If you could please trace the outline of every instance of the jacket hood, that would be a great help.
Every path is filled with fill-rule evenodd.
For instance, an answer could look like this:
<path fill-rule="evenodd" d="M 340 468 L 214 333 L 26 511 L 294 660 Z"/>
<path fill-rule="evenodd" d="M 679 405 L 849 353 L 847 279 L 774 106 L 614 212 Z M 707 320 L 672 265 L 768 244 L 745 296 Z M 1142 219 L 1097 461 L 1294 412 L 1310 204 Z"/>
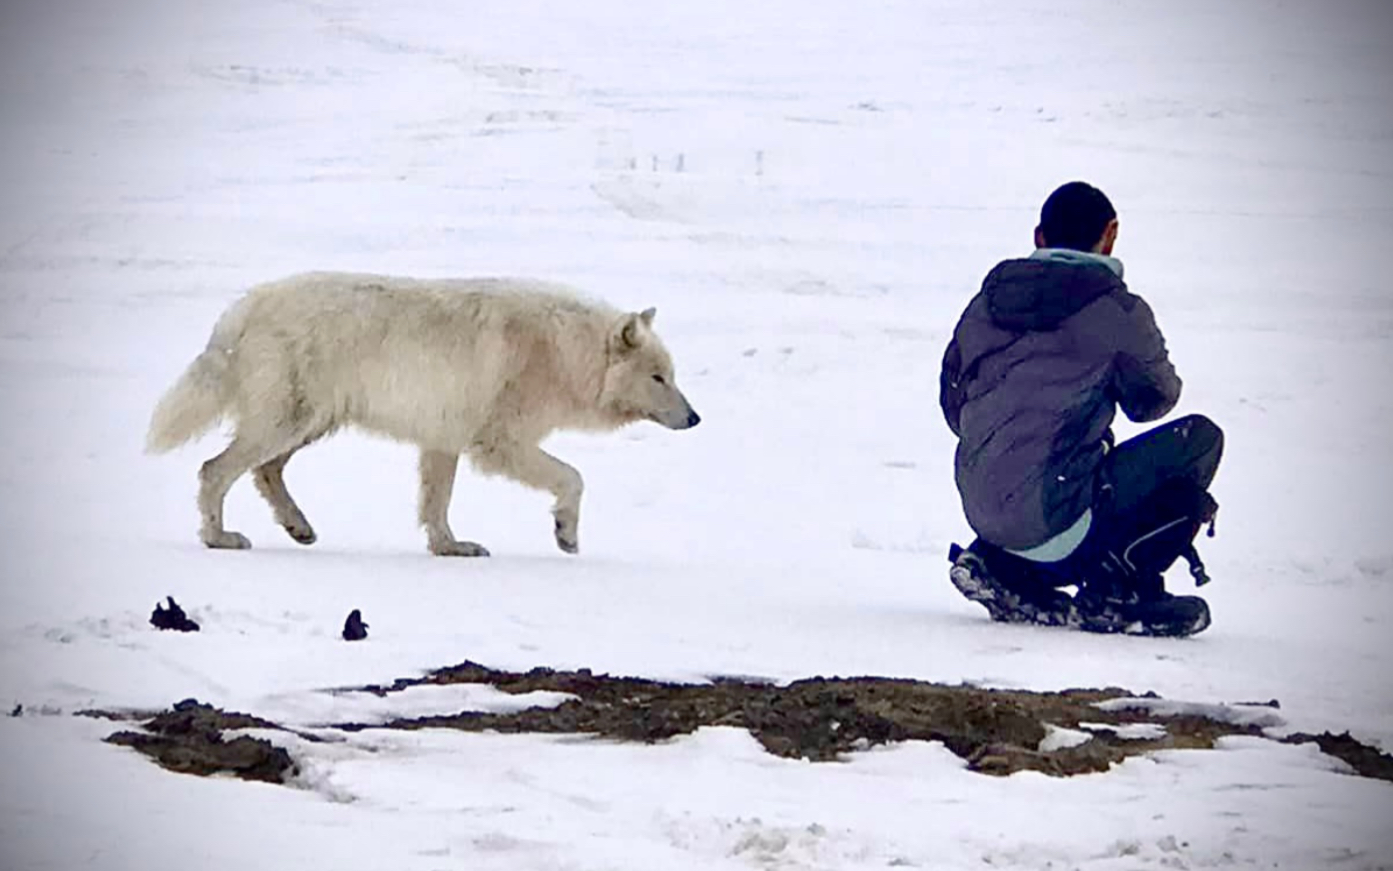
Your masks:
<path fill-rule="evenodd" d="M 993 323 L 1009 332 L 1057 330 L 1061 323 L 1100 297 L 1126 286 L 1120 277 L 1121 263 L 1112 259 L 1085 255 L 1065 257 L 1057 257 L 1046 251 L 1029 258 L 1004 261 L 992 270 L 985 279 L 983 289 Z"/>

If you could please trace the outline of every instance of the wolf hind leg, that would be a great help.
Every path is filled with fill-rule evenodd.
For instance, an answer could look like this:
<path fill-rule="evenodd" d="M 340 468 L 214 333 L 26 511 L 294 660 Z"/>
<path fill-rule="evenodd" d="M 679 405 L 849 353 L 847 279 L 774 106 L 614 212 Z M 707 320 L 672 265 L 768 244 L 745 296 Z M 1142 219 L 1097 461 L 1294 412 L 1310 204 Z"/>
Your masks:
<path fill-rule="evenodd" d="M 253 480 L 258 491 L 272 508 L 276 521 L 294 541 L 303 545 L 313 544 L 318 538 L 311 525 L 288 491 L 283 478 L 284 469 L 290 459 L 296 452 L 321 438 L 325 434 L 321 431 L 304 440 L 297 446 L 256 467 L 253 473 Z"/>
<path fill-rule="evenodd" d="M 555 542 L 562 551 L 572 554 L 578 553 L 578 528 L 580 500 L 583 493 L 583 479 L 577 470 L 534 445 L 526 445 L 515 442 L 476 443 L 469 454 L 479 471 L 489 474 L 500 474 L 532 488 L 548 491 L 556 498 L 553 507 Z"/>
<path fill-rule="evenodd" d="M 254 440 L 238 435 L 221 453 L 204 463 L 199 472 L 200 486 L 198 500 L 201 521 L 200 538 L 207 547 L 219 549 L 246 549 L 251 547 L 250 541 L 239 532 L 225 530 L 223 518 L 225 497 L 232 484 L 243 474 L 266 460 L 267 454 L 276 455 L 277 450 L 268 450 Z"/>
<path fill-rule="evenodd" d="M 458 454 L 453 452 L 422 449 L 419 462 L 420 476 L 419 520 L 428 535 L 428 546 L 431 553 L 442 556 L 480 557 L 489 555 L 488 550 L 476 542 L 456 540 L 448 524 L 448 510 L 457 470 Z"/>
<path fill-rule="evenodd" d="M 320 426 L 239 426 L 233 440 L 221 453 L 204 463 L 199 472 L 200 486 L 198 500 L 201 519 L 200 539 L 210 548 L 229 549 L 247 549 L 252 545 L 244 535 L 224 529 L 223 513 L 226 494 L 237 479 L 249 471 L 288 456 L 306 443 L 310 434 L 326 432 L 327 428 Z M 284 493 L 283 482 L 281 490 L 289 501 L 289 493 Z"/>

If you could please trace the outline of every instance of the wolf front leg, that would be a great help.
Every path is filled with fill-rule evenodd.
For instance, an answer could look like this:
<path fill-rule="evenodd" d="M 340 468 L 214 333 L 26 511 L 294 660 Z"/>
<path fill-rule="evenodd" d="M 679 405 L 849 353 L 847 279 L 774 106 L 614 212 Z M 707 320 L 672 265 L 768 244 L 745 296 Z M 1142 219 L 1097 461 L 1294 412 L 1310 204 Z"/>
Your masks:
<path fill-rule="evenodd" d="M 436 555 L 476 557 L 489 555 L 487 549 L 475 542 L 456 540 L 448 524 L 448 509 L 457 470 L 458 453 L 422 449 L 419 466 L 420 474 L 419 521 L 426 530 L 430 552 Z"/>
<path fill-rule="evenodd" d="M 513 442 L 494 442 L 486 445 L 478 445 L 471 453 L 471 458 L 481 472 L 506 476 L 532 488 L 548 491 L 556 498 L 553 507 L 555 541 L 558 547 L 566 553 L 574 554 L 578 552 L 578 527 L 580 499 L 583 493 L 583 479 L 577 470 L 534 445 L 526 445 Z"/>

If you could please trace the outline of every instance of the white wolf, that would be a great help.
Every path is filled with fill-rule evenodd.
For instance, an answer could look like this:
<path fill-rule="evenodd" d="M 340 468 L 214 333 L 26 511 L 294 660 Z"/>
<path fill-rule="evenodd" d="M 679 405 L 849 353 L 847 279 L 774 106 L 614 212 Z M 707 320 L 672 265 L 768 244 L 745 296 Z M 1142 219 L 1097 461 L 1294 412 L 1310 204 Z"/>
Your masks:
<path fill-rule="evenodd" d="M 200 469 L 201 540 L 212 548 L 248 548 L 248 538 L 223 527 L 223 503 L 232 482 L 248 470 L 289 536 L 303 545 L 315 542 L 315 532 L 284 486 L 283 469 L 296 450 L 349 425 L 420 446 L 419 519 L 434 555 L 486 556 L 485 547 L 455 538 L 446 519 L 459 455 L 463 452 L 481 473 L 502 475 L 554 494 L 554 539 L 563 552 L 577 552 L 581 474 L 537 446 L 554 429 L 609 430 L 646 418 L 672 429 L 688 429 L 701 420 L 676 385 L 670 356 L 651 328 L 655 310 L 625 314 L 602 303 L 585 301 L 564 286 L 529 280 L 492 278 L 425 280 L 361 274 L 309 273 L 255 287 L 221 316 L 206 347 L 156 406 L 147 438 L 147 451 L 162 453 L 199 436 L 225 417 L 235 421 L 235 435 L 228 447 Z"/>

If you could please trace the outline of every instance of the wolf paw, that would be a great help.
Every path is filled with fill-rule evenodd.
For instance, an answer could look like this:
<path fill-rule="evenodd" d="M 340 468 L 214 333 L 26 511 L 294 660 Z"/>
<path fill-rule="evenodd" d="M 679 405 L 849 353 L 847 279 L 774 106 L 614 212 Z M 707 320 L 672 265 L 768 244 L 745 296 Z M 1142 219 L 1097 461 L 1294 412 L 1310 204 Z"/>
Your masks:
<path fill-rule="evenodd" d="M 559 549 L 568 554 L 575 554 L 579 552 L 578 537 L 578 514 L 574 508 L 563 508 L 553 509 L 555 539 Z"/>
<path fill-rule="evenodd" d="M 230 549 L 239 550 L 250 549 L 252 545 L 249 539 L 240 533 L 228 531 L 220 531 L 218 532 L 207 532 L 202 535 L 202 539 L 207 547 L 215 549 Z"/>
<path fill-rule="evenodd" d="M 438 556 L 475 557 L 486 557 L 490 555 L 488 550 L 478 543 L 467 541 L 446 541 L 444 542 L 433 542 L 430 546 L 430 552 Z"/>
<path fill-rule="evenodd" d="M 296 542 L 302 545 L 309 545 L 314 544 L 317 540 L 316 534 L 312 528 L 306 524 L 302 526 L 289 524 L 284 524 L 283 528 L 290 537 Z"/>
<path fill-rule="evenodd" d="M 568 554 L 577 554 L 579 550 L 577 529 L 573 526 L 568 526 L 561 519 L 557 519 L 555 525 L 555 538 L 558 548 Z"/>

